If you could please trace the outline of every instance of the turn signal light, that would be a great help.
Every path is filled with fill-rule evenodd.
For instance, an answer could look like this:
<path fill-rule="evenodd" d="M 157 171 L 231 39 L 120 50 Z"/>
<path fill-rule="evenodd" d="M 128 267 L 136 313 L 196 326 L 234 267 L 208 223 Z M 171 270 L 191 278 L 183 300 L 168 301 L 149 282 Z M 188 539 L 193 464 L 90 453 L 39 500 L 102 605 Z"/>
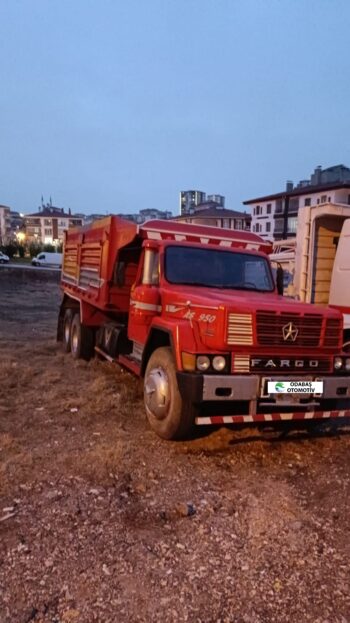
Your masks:
<path fill-rule="evenodd" d="M 195 371 L 196 367 L 196 356 L 193 354 L 185 352 L 182 352 L 182 362 L 183 370 L 186 371 Z"/>

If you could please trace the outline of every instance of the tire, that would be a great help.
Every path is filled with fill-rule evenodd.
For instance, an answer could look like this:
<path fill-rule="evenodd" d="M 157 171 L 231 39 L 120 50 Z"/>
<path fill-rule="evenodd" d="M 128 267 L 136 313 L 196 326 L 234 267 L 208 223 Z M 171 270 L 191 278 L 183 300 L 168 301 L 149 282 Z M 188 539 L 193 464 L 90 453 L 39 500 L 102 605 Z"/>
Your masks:
<path fill-rule="evenodd" d="M 182 399 L 179 391 L 176 376 L 176 369 L 174 359 L 170 347 L 161 347 L 154 351 L 150 358 L 146 368 L 144 383 L 144 402 L 148 421 L 151 427 L 161 438 L 169 440 L 184 439 L 189 437 L 193 428 L 196 411 L 195 406 L 185 404 Z"/>
<path fill-rule="evenodd" d="M 73 317 L 71 324 L 70 335 L 70 346 L 72 357 L 75 359 L 83 359 L 88 360 L 94 355 L 94 335 L 92 330 L 88 327 L 81 325 L 79 315 L 77 312 Z"/>
<path fill-rule="evenodd" d="M 66 309 L 64 314 L 63 323 L 63 328 L 62 347 L 64 352 L 69 353 L 71 350 L 71 327 L 73 316 L 73 309 Z"/>

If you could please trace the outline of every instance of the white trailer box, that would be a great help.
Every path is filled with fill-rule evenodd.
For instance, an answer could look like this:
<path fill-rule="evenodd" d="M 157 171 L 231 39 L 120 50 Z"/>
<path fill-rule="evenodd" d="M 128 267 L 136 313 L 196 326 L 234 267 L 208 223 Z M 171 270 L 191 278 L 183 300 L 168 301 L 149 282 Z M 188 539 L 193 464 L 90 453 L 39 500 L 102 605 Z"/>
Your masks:
<path fill-rule="evenodd" d="M 272 262 L 279 263 L 287 273 L 285 281 L 285 294 L 301 301 L 321 305 L 331 305 L 343 312 L 344 318 L 345 341 L 350 342 L 350 207 L 339 204 L 322 204 L 324 205 L 301 208 L 298 213 L 298 225 L 296 238 L 292 241 L 288 240 L 279 242 L 274 244 L 274 252 L 270 257 Z"/>

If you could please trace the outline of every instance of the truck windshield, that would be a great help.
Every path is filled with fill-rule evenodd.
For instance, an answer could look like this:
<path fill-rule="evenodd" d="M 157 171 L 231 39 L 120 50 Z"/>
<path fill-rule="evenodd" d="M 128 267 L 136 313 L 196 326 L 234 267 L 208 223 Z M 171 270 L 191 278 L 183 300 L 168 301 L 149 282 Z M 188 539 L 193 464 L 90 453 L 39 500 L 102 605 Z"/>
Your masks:
<path fill-rule="evenodd" d="M 269 292 L 275 290 L 268 262 L 263 257 L 251 255 L 247 253 L 234 252 L 218 250 L 179 246 L 167 246 L 165 253 L 165 275 L 168 283 L 230 289 L 251 290 Z"/>

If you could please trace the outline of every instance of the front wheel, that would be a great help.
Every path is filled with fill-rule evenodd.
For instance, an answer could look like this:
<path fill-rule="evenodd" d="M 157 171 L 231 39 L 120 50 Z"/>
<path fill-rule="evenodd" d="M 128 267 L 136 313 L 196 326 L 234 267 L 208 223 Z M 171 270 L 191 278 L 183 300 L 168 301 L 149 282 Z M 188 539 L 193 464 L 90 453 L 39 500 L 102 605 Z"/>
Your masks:
<path fill-rule="evenodd" d="M 150 358 L 146 369 L 144 383 L 144 401 L 148 420 L 151 427 L 161 438 L 169 440 L 183 439 L 189 436 L 193 427 L 196 411 L 194 406 L 185 404 L 182 399 L 178 388 L 175 363 L 170 347 L 161 347 L 154 351 Z"/>

